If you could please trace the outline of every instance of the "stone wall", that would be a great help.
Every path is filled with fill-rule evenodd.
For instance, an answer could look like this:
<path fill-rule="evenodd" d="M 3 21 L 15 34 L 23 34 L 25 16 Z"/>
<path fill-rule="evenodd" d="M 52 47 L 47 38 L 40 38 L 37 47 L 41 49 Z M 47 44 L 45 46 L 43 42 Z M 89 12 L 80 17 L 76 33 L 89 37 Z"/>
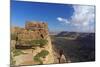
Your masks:
<path fill-rule="evenodd" d="M 44 40 L 48 35 L 48 30 L 47 26 L 48 28 L 47 23 L 43 23 L 35 22 L 27 22 L 25 25 L 25 29 L 23 29 L 19 31 L 17 32 L 19 32 L 18 35 L 18 39 L 23 40 L 27 39 L 28 40 L 41 39 L 43 38 Z"/>
<path fill-rule="evenodd" d="M 30 21 L 26 22 L 25 27 L 24 28 L 16 27 L 13 28 L 12 27 L 11 32 L 16 34 L 18 38 L 18 40 L 23 41 L 28 41 L 40 39 L 46 39 L 47 38 L 49 34 L 48 31 L 48 27 L 47 23 L 41 22 L 28 22 Z"/>

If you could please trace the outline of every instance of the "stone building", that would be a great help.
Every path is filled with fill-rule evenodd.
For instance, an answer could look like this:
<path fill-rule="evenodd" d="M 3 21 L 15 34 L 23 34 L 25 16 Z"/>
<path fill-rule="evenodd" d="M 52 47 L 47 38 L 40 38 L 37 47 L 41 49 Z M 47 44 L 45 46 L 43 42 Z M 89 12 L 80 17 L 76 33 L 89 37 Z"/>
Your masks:
<path fill-rule="evenodd" d="M 27 21 L 24 28 L 15 27 L 15 28 L 14 32 L 17 33 L 18 40 L 21 42 L 29 41 L 33 40 L 42 39 L 46 39 L 47 38 L 49 34 L 48 33 L 48 24 L 44 22 L 37 22 L 33 21 L 35 22 Z"/>

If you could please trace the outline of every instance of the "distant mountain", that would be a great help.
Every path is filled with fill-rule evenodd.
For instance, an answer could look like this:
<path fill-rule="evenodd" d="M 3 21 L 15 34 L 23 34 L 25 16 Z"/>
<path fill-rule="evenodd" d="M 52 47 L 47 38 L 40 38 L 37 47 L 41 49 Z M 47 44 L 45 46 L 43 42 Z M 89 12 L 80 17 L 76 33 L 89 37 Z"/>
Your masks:
<path fill-rule="evenodd" d="M 68 32 L 64 31 L 59 33 L 55 36 L 60 37 L 74 37 L 78 35 L 78 33 L 74 32 Z"/>
<path fill-rule="evenodd" d="M 94 40 L 95 38 L 95 33 L 82 33 L 76 38 L 79 40 L 85 40 L 83 41 Z"/>
<path fill-rule="evenodd" d="M 56 35 L 60 32 L 51 32 L 50 30 L 49 35 Z"/>
<path fill-rule="evenodd" d="M 90 37 L 94 37 L 95 35 L 95 33 L 91 33 L 79 32 L 70 32 L 64 31 L 59 33 L 55 36 L 60 37 L 75 37 L 79 38 Z"/>

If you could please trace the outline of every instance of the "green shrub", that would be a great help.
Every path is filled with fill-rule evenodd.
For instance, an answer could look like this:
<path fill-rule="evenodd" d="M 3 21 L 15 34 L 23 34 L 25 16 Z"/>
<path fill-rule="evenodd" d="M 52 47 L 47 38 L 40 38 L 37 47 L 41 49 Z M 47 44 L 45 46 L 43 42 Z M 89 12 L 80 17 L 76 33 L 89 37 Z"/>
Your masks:
<path fill-rule="evenodd" d="M 11 49 L 11 57 L 10 55 L 11 61 L 11 65 L 15 65 L 16 61 L 14 58 L 16 56 L 18 56 L 22 54 L 28 54 L 26 53 L 25 53 L 18 49 L 12 48 Z"/>
<path fill-rule="evenodd" d="M 41 52 L 36 55 L 43 58 L 45 57 L 50 53 L 46 50 L 42 50 Z"/>
<path fill-rule="evenodd" d="M 39 58 L 41 57 L 35 56 L 34 59 L 34 61 L 39 62 L 41 64 L 43 64 L 43 61 Z"/>
<path fill-rule="evenodd" d="M 47 45 L 48 41 L 44 39 L 40 39 L 39 42 L 40 40 L 40 47 L 44 47 L 42 46 Z"/>
<path fill-rule="evenodd" d="M 38 46 L 43 47 L 45 44 L 46 46 L 48 41 L 44 39 L 39 39 L 41 40 L 33 40 L 30 42 L 32 46 Z"/>
<path fill-rule="evenodd" d="M 39 62 L 41 64 L 43 64 L 42 60 L 41 59 L 41 58 L 45 58 L 49 53 L 47 50 L 43 50 L 39 53 L 35 55 L 37 56 L 34 56 L 34 61 Z"/>
<path fill-rule="evenodd" d="M 26 53 L 25 53 L 18 49 L 14 49 L 13 52 L 13 56 L 17 56 L 23 54 L 28 54 Z"/>

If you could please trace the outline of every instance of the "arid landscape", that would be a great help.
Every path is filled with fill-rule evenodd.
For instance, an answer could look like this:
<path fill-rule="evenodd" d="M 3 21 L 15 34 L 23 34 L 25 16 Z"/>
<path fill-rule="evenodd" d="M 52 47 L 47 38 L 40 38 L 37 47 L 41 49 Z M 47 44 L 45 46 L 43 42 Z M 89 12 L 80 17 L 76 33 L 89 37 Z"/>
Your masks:
<path fill-rule="evenodd" d="M 95 61 L 95 34 L 93 33 L 81 33 L 73 32 L 75 33 L 71 32 L 62 32 L 57 35 L 51 35 L 51 39 L 52 41 L 53 47 L 57 49 L 56 52 L 58 49 L 62 49 L 64 51 L 64 55 L 65 55 L 67 61 L 74 62 L 82 62 L 91 61 Z"/>
<path fill-rule="evenodd" d="M 30 65 L 43 64 L 47 64 L 64 63 L 81 62 L 91 61 L 95 61 L 95 34 L 93 33 L 87 33 L 71 32 L 61 32 L 57 34 L 55 34 L 49 35 L 51 34 L 48 30 L 48 25 L 44 23 L 28 22 L 27 22 L 25 26 L 25 28 L 21 28 L 17 27 L 12 28 L 11 31 L 12 32 L 11 35 L 11 65 Z"/>
<path fill-rule="evenodd" d="M 86 62 L 95 61 L 95 6 L 91 5 L 83 5 L 69 4 L 51 3 L 33 2 L 27 2 L 23 1 L 11 0 L 11 30 L 10 28 L 11 34 L 10 32 L 11 38 L 10 44 L 11 43 L 10 49 L 11 47 L 10 54 L 10 65 L 13 66 L 35 65 L 52 64 L 71 63 L 82 62 Z"/>

